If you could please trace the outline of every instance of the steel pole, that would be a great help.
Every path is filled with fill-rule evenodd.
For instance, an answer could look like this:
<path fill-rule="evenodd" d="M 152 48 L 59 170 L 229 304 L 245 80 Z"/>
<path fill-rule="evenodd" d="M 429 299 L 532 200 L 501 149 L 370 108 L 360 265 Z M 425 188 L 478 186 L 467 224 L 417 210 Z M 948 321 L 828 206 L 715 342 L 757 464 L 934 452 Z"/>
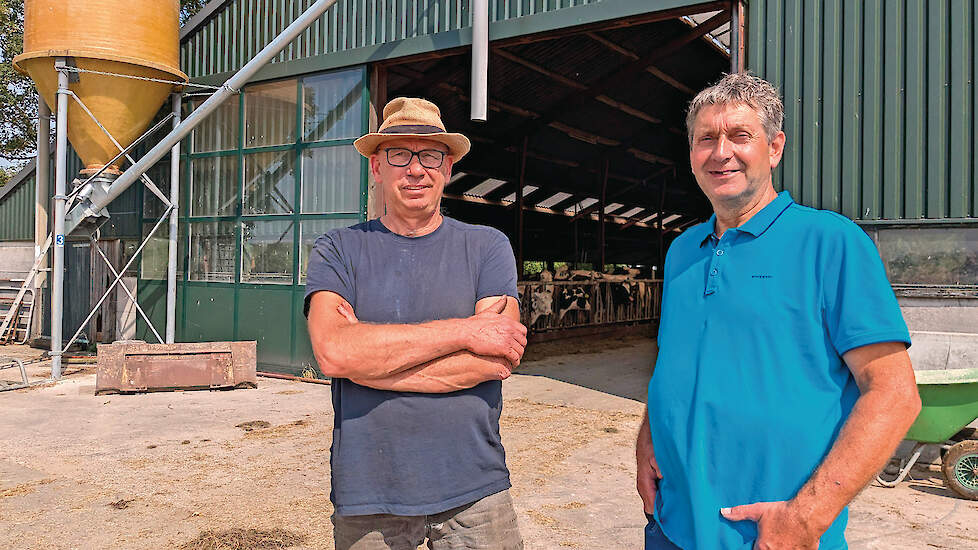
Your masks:
<path fill-rule="evenodd" d="M 58 73 L 56 134 L 56 150 L 53 239 L 54 249 L 53 268 L 51 282 L 51 336 L 52 380 L 61 378 L 62 356 L 62 318 L 64 299 L 64 272 L 65 218 L 67 172 L 67 123 L 69 92 L 69 75 L 65 69 L 66 61 L 62 56 L 55 60 L 55 68 Z"/>
<path fill-rule="evenodd" d="M 338 0 L 318 0 L 257 54 L 236 73 L 227 80 L 224 85 L 176 127 L 145 155 L 118 177 L 108 189 L 87 201 L 80 203 L 69 213 L 65 225 L 67 232 L 71 232 L 87 217 L 102 211 L 108 204 L 122 193 L 144 173 L 167 154 L 177 143 L 185 137 L 212 112 L 231 96 L 235 94 L 266 64 L 270 61 L 310 25 L 332 6 Z"/>
<path fill-rule="evenodd" d="M 470 116 L 471 120 L 485 122 L 487 118 L 488 106 L 488 97 L 489 15 L 488 0 L 473 0 L 472 5 L 473 20 L 472 27 L 471 95 Z"/>
<path fill-rule="evenodd" d="M 175 318 L 177 286 L 178 216 L 178 206 L 180 183 L 180 143 L 178 140 L 173 146 L 170 152 L 171 157 L 170 168 L 170 201 L 172 206 L 169 222 L 169 239 L 168 262 L 165 343 L 172 344 L 175 340 Z M 181 95 L 174 92 L 171 96 L 174 130 L 179 126 L 181 119 Z"/>
<path fill-rule="evenodd" d="M 51 111 L 43 98 L 38 94 L 37 156 L 35 167 L 35 258 L 42 254 L 42 249 L 50 232 L 49 219 L 50 197 L 50 149 Z M 34 293 L 34 300 L 32 321 L 30 330 L 32 337 L 40 336 L 43 329 L 42 310 L 38 305 L 43 304 L 42 289 L 46 280 L 46 270 L 48 266 L 46 252 L 43 252 L 45 256 L 39 266 L 40 271 L 35 275 L 33 283 Z"/>

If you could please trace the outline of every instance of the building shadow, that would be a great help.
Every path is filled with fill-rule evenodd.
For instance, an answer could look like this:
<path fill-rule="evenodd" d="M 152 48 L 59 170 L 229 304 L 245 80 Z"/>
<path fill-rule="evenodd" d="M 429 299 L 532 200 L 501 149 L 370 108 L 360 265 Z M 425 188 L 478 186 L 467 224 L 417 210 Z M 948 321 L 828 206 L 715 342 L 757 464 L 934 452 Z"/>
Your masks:
<path fill-rule="evenodd" d="M 657 350 L 654 338 L 632 337 L 594 337 L 552 341 L 540 344 L 531 344 L 527 350 L 527 358 L 516 373 L 523 376 L 540 376 L 632 400 L 645 403 L 647 395 L 647 386 L 652 372 Z"/>

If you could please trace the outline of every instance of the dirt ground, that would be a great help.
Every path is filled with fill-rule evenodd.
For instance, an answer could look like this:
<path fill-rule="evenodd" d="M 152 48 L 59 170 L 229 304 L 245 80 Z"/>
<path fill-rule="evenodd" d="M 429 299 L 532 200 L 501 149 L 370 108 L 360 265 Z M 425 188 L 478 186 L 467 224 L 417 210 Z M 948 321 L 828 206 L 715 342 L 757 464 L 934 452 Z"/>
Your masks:
<path fill-rule="evenodd" d="M 331 548 L 328 453 L 332 423 L 328 386 L 261 378 L 257 390 L 163 393 L 123 396 L 94 396 L 94 367 L 68 364 L 63 382 L 0 394 L 0 546 L 12 548 L 102 549 Z M 645 389 L 656 347 L 651 339 L 617 339 L 600 343 L 578 340 L 538 350 L 505 385 L 501 428 L 513 482 L 513 493 L 527 549 L 587 548 L 592 549 L 641 548 L 644 519 L 634 487 L 633 440 L 643 410 Z M 871 485 L 853 503 L 847 536 L 853 549 L 978 548 L 978 503 L 954 498 L 935 475 L 922 470 L 893 490 Z M 0 349 L 0 355 L 32 356 L 38 351 L 8 346 Z M 44 378 L 48 368 L 39 364 L 30 368 L 32 378 Z M 0 378 L 10 380 L 19 376 L 12 370 L 3 370 Z"/>

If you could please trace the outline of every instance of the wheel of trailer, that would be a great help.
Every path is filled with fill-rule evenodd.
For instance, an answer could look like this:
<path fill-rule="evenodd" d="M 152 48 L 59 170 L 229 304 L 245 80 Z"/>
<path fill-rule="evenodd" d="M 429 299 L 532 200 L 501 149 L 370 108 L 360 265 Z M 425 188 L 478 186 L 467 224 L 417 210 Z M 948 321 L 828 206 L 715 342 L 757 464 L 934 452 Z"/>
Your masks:
<path fill-rule="evenodd" d="M 967 499 L 978 500 L 978 440 L 967 440 L 955 444 L 947 452 L 943 458 L 942 471 L 946 486 L 954 492 Z"/>

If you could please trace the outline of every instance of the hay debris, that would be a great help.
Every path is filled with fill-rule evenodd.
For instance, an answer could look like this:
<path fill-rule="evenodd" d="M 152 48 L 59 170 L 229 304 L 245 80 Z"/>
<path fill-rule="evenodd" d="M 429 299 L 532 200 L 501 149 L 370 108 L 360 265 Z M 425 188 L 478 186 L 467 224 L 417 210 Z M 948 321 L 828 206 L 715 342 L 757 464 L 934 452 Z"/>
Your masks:
<path fill-rule="evenodd" d="M 263 429 L 271 427 L 271 423 L 261 420 L 254 420 L 237 424 L 235 427 L 241 428 L 247 432 L 258 429 Z"/>
<path fill-rule="evenodd" d="M 265 530 L 253 529 L 233 528 L 225 530 L 209 530 L 201 532 L 196 538 L 179 546 L 179 550 L 276 550 L 288 548 L 303 542 L 306 537 L 280 528 Z"/>

